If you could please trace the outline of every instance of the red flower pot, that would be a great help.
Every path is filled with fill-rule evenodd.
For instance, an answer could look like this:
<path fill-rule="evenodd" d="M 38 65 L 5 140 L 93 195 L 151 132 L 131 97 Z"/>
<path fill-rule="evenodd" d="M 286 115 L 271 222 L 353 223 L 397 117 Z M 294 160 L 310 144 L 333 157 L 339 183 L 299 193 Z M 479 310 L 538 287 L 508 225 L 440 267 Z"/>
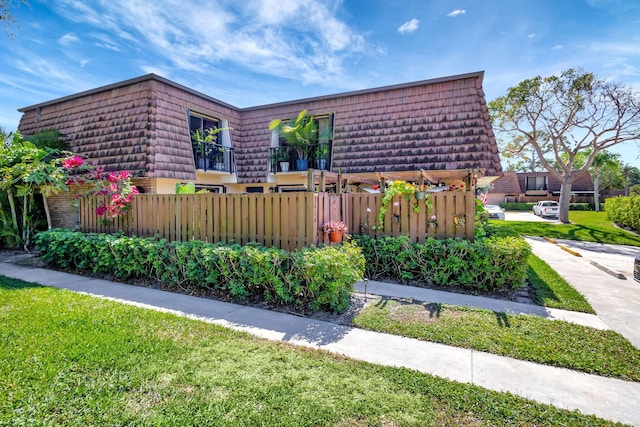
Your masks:
<path fill-rule="evenodd" d="M 343 231 L 334 231 L 329 233 L 329 241 L 332 242 L 341 242 L 343 238 Z"/>

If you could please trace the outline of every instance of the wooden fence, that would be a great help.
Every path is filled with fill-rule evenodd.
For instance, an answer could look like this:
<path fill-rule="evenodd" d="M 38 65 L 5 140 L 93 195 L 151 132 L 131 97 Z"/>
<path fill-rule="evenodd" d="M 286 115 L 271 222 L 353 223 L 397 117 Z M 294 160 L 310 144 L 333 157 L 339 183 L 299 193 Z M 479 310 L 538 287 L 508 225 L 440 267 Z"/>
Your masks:
<path fill-rule="evenodd" d="M 182 195 L 140 194 L 135 196 L 130 214 L 116 219 L 106 219 L 95 214 L 95 208 L 105 201 L 99 197 L 86 197 L 79 200 L 80 225 L 82 232 L 102 232 L 109 233 L 121 231 L 128 235 L 147 237 L 159 236 L 172 241 L 186 241 L 194 239 L 212 242 L 232 242 L 243 244 L 254 242 L 287 250 L 291 250 L 321 243 L 328 244 L 328 236 L 319 230 L 322 224 L 330 220 L 344 220 L 352 234 L 365 234 L 374 237 L 386 235 L 407 235 L 414 241 L 423 241 L 428 237 L 444 238 L 449 237 L 474 238 L 474 192 L 447 192 L 430 194 L 432 209 L 427 209 L 424 200 L 419 201 L 420 212 L 414 212 L 415 199 L 396 198 L 388 209 L 383 228 L 373 229 L 377 222 L 377 213 L 382 204 L 382 194 L 352 193 L 339 195 L 326 193 L 292 192 L 268 194 L 202 194 Z M 433 214 L 437 220 L 430 221 Z"/>

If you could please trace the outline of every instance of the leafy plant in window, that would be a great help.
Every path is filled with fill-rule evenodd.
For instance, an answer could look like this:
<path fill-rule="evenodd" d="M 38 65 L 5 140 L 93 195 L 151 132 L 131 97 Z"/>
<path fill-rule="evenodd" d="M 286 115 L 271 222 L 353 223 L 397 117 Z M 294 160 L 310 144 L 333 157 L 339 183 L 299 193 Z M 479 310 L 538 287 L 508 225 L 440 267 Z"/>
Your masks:
<path fill-rule="evenodd" d="M 224 148 L 220 145 L 217 144 L 218 134 L 226 130 L 232 130 L 232 128 L 226 127 L 220 128 L 209 128 L 202 131 L 199 129 L 192 133 L 192 141 L 198 156 L 209 159 L 212 157 L 214 162 L 222 162 L 224 158 Z"/>
<path fill-rule="evenodd" d="M 304 160 L 308 159 L 311 146 L 317 143 L 318 139 L 318 132 L 317 125 L 312 116 L 307 115 L 307 110 L 303 109 L 295 119 L 291 119 L 287 122 L 277 119 L 272 120 L 269 125 L 269 131 L 278 130 L 280 134 L 288 144 L 296 149 L 299 160 Z"/>

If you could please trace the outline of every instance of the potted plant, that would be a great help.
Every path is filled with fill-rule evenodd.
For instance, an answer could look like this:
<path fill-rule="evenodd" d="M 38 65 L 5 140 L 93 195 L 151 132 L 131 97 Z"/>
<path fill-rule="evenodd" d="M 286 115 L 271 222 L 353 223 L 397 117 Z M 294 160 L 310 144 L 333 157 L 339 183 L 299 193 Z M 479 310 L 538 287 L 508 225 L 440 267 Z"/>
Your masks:
<path fill-rule="evenodd" d="M 317 143 L 318 139 L 318 133 L 317 126 L 312 116 L 307 115 L 307 111 L 303 109 L 296 118 L 285 122 L 279 119 L 273 119 L 269 125 L 269 130 L 273 131 L 277 129 L 288 144 L 296 149 L 298 155 L 297 166 L 297 170 L 307 170 L 309 153 L 311 146 Z"/>
<path fill-rule="evenodd" d="M 226 128 L 209 128 L 203 131 L 199 129 L 193 132 L 192 133 L 192 143 L 196 153 L 198 169 L 209 169 L 212 155 L 215 154 L 214 160 L 217 169 L 222 164 L 221 169 L 224 169 L 224 154 L 223 147 L 217 144 L 217 138 L 219 133 L 225 130 L 232 130 L 232 128 L 224 127 Z"/>
<path fill-rule="evenodd" d="M 214 169 L 222 171 L 225 170 L 224 150 L 222 146 L 216 144 L 213 148 L 214 168 Z"/>
<path fill-rule="evenodd" d="M 288 172 L 290 163 L 289 160 L 290 158 L 288 150 L 284 147 L 280 147 L 276 152 L 274 157 L 274 161 L 279 164 L 281 172 Z"/>
<path fill-rule="evenodd" d="M 414 196 L 416 200 L 420 200 L 425 199 L 426 193 L 425 189 L 424 184 L 418 184 L 414 193 Z"/>
<path fill-rule="evenodd" d="M 327 160 L 329 153 L 329 144 L 319 144 L 315 152 L 315 155 L 317 163 L 317 168 L 321 170 L 327 170 Z"/>
<path fill-rule="evenodd" d="M 329 238 L 330 242 L 338 242 L 342 241 L 343 235 L 348 229 L 345 223 L 341 221 L 328 221 L 323 224 L 321 228 L 322 231 L 329 234 Z"/>
<path fill-rule="evenodd" d="M 197 169 L 205 169 L 205 170 L 210 168 L 210 158 L 209 160 L 210 149 L 209 144 L 207 144 L 205 140 L 206 138 L 204 134 L 199 129 L 192 133 L 192 142 L 196 155 L 196 165 Z"/>

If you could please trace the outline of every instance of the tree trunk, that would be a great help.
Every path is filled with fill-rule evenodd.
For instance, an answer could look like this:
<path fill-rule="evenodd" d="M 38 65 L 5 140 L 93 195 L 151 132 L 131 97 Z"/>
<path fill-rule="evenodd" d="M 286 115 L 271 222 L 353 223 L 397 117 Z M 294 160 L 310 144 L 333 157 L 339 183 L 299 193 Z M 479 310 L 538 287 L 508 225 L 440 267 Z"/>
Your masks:
<path fill-rule="evenodd" d="M 29 253 L 28 247 L 30 243 L 29 237 L 30 235 L 30 222 L 28 217 L 29 209 L 30 209 L 28 195 L 25 194 L 23 197 L 23 201 L 22 224 L 22 238 L 24 250 Z"/>
<path fill-rule="evenodd" d="M 572 182 L 565 182 L 569 179 L 561 182 L 561 187 L 559 205 L 559 221 L 563 223 L 569 223 L 568 213 L 569 211 L 569 205 L 571 198 L 571 194 Z"/>
<path fill-rule="evenodd" d="M 43 203 L 47 222 L 48 230 L 52 230 L 52 222 L 50 214 L 50 212 L 48 204 L 48 199 L 46 195 L 42 194 L 43 199 Z"/>
<path fill-rule="evenodd" d="M 9 187 L 7 190 L 8 199 L 10 207 L 12 219 L 13 224 L 16 231 L 20 230 L 19 229 L 19 225 L 17 219 L 17 214 L 14 196 L 13 197 L 13 192 Z"/>
<path fill-rule="evenodd" d="M 599 213 L 599 175 L 595 175 L 594 180 L 594 203 L 595 211 Z"/>
<path fill-rule="evenodd" d="M 7 188 L 7 194 L 11 212 L 12 222 L 14 228 L 14 232 L 17 240 L 16 244 L 18 245 L 21 243 L 20 239 L 20 230 L 17 218 L 17 212 L 13 192 L 11 188 Z"/>

